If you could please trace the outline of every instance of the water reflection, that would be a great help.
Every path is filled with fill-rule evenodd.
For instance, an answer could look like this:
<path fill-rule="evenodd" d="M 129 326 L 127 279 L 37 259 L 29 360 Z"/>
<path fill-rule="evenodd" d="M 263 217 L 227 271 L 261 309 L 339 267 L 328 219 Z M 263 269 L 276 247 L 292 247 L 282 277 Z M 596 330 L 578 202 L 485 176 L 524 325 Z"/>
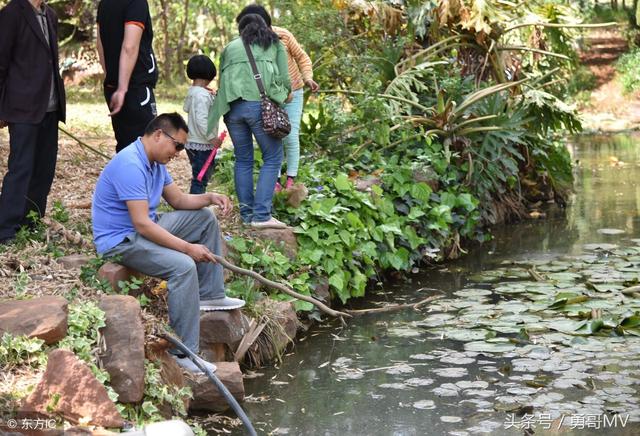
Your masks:
<path fill-rule="evenodd" d="M 547 392 L 534 398 L 535 410 L 517 410 L 520 415 L 510 414 L 508 399 L 532 394 L 526 389 L 538 389 L 533 375 L 518 370 L 537 363 L 465 351 L 462 342 L 438 338 L 431 334 L 417 333 L 414 327 L 425 320 L 425 313 L 407 311 L 360 317 L 344 328 L 338 324 L 322 326 L 309 331 L 278 367 L 259 370 L 264 375 L 246 381 L 246 392 L 252 394 L 244 406 L 257 428 L 265 433 L 303 435 L 356 435 L 523 434 L 523 426 L 509 425 L 510 415 L 522 425 L 522 417 L 544 409 L 544 404 L 553 403 L 572 411 L 572 416 L 588 416 L 604 409 L 605 399 L 595 396 L 585 397 L 586 387 L 575 381 L 575 386 Z M 473 250 L 462 260 L 410 277 L 408 282 L 390 284 L 376 294 L 375 299 L 417 301 L 436 291 L 449 294 L 469 286 L 469 277 L 475 273 L 496 268 L 506 261 L 557 259 L 560 255 L 582 255 L 585 243 L 620 243 L 639 236 L 640 189 L 634 181 L 640 174 L 640 152 L 637 136 L 590 137 L 576 139 L 568 146 L 576 163 L 576 192 L 567 210 L 550 209 L 548 220 L 531 221 L 494 230 L 495 240 Z M 639 346 L 629 350 L 622 347 L 611 354 L 618 357 L 625 384 L 611 388 L 611 400 L 626 398 L 630 401 L 620 411 L 637 404 L 638 375 L 625 367 L 626 355 L 637 370 Z M 579 362 L 604 359 L 602 355 L 588 350 L 563 355 L 562 348 L 531 349 L 532 355 L 554 352 L 554 356 L 536 356 L 550 366 L 544 371 L 561 372 L 567 361 L 569 371 L 588 371 L 590 367 Z M 623 429 L 618 421 L 617 426 L 606 430 L 611 435 L 639 434 L 640 426 L 630 423 Z M 497 302 L 478 293 L 468 297 L 475 309 Z M 602 427 L 587 429 L 585 421 L 567 434 L 602 434 Z M 622 229 L 625 235 L 608 235 L 597 231 L 603 228 Z M 544 427 L 538 423 L 536 434 L 545 434 Z M 609 368 L 616 362 L 603 362 L 602 368 Z"/>

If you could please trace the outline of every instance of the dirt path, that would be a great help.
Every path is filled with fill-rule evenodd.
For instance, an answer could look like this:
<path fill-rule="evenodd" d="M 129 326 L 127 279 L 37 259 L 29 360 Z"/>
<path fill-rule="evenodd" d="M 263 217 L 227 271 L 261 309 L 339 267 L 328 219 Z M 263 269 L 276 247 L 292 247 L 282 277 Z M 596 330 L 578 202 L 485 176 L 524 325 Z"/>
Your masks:
<path fill-rule="evenodd" d="M 616 73 L 615 64 L 619 57 L 628 50 L 627 42 L 621 34 L 620 29 L 600 29 L 592 31 L 586 38 L 586 48 L 580 57 L 583 64 L 589 67 L 596 79 L 597 87 L 592 91 L 590 101 L 581 111 L 585 129 L 589 130 L 609 132 L 640 128 L 640 97 L 638 93 L 625 95 Z"/>

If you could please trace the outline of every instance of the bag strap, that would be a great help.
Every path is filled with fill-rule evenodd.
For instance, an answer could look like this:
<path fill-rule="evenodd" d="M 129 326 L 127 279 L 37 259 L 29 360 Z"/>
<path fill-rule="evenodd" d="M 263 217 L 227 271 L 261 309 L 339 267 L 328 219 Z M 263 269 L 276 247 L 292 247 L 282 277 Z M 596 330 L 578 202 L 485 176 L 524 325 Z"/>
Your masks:
<path fill-rule="evenodd" d="M 265 89 L 262 80 L 262 76 L 259 71 L 256 64 L 255 59 L 251 50 L 250 46 L 243 39 L 243 44 L 245 48 L 254 76 L 253 76 L 257 84 L 261 97 L 265 97 L 266 95 Z"/>

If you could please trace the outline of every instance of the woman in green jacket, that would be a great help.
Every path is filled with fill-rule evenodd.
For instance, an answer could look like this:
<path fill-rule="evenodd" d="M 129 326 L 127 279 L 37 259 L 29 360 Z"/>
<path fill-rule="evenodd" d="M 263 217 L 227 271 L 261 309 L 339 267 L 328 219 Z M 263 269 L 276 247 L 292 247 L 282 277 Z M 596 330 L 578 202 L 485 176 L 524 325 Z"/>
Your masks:
<path fill-rule="evenodd" d="M 271 216 L 273 194 L 283 158 L 283 149 L 282 140 L 274 138 L 263 131 L 260 95 L 246 52 L 243 41 L 250 46 L 263 82 L 266 94 L 274 101 L 282 105 L 288 99 L 291 91 L 286 52 L 278 37 L 266 24 L 260 16 L 250 13 L 238 23 L 240 37 L 233 40 L 224 48 L 220 60 L 220 79 L 218 92 L 209 116 L 209 129 L 213 130 L 222 115 L 234 146 L 235 164 L 235 186 L 243 222 L 257 228 L 282 228 L 287 226 Z M 261 149 L 263 162 L 255 189 L 253 182 L 254 149 L 252 134 Z"/>

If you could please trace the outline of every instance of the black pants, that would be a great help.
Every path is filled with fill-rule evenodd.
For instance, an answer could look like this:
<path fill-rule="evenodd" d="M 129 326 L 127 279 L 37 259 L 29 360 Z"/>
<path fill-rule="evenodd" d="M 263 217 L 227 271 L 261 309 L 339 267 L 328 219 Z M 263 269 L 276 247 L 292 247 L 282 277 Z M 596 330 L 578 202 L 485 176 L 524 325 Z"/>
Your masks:
<path fill-rule="evenodd" d="M 36 211 L 41 217 L 45 214 L 48 196 L 54 177 L 57 158 L 58 144 L 58 112 L 48 112 L 40 123 L 36 124 L 9 123 L 10 149 L 8 164 L 8 170 L 4 178 L 0 195 L 0 241 L 13 238 L 21 225 L 28 224 L 27 215 L 32 211 Z"/>
<path fill-rule="evenodd" d="M 117 143 L 116 148 L 116 154 L 132 143 L 140 136 L 142 136 L 147 125 L 157 114 L 155 97 L 152 87 L 132 87 L 126 93 L 123 106 L 120 112 L 111 118 L 112 125 Z M 104 92 L 105 100 L 109 106 L 112 94 L 116 91 L 115 87 L 104 86 Z"/>

